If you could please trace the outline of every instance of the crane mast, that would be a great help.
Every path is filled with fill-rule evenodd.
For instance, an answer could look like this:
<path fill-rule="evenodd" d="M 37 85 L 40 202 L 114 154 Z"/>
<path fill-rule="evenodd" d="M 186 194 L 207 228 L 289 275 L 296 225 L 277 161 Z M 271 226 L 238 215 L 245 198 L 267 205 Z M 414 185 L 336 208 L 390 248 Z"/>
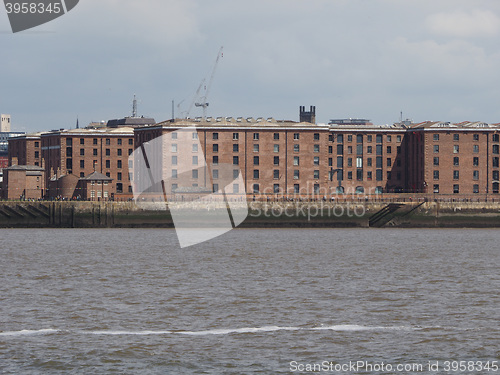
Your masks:
<path fill-rule="evenodd" d="M 218 53 L 212 72 L 209 80 L 208 85 L 204 86 L 204 93 L 200 98 L 200 102 L 196 102 L 195 105 L 197 107 L 202 107 L 203 109 L 203 118 L 206 118 L 207 107 L 209 106 L 209 102 L 207 100 L 215 74 L 218 63 L 220 59 L 223 55 L 223 47 L 221 47 Z M 198 94 L 205 81 L 205 79 L 203 79 L 198 89 L 197 94 Z"/>

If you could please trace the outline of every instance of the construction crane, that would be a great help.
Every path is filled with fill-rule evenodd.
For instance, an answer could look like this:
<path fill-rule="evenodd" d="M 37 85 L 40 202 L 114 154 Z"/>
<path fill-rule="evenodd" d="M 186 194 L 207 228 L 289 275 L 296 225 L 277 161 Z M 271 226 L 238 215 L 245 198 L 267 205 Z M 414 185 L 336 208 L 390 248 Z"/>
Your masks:
<path fill-rule="evenodd" d="M 207 107 L 209 106 L 209 102 L 207 100 L 210 90 L 215 74 L 216 70 L 219 60 L 223 55 L 223 47 L 221 47 L 218 54 L 207 86 L 203 86 L 206 80 L 207 79 L 203 79 L 197 91 L 197 95 L 194 97 L 197 97 L 202 86 L 204 87 L 204 94 L 200 97 L 200 101 L 195 103 L 196 108 L 197 107 L 202 107 L 203 109 L 203 118 L 206 118 Z"/>

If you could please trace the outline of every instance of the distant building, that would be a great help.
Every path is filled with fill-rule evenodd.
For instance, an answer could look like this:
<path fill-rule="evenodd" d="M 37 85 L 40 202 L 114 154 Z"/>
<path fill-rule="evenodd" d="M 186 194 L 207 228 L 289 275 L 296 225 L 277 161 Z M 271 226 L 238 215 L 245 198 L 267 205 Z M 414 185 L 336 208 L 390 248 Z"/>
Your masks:
<path fill-rule="evenodd" d="M 154 119 L 153 118 L 139 117 L 124 117 L 126 118 L 109 120 L 106 126 L 110 128 L 126 127 L 130 127 L 134 128 L 142 126 L 151 125 L 152 125 L 156 123 Z"/>
<path fill-rule="evenodd" d="M 10 132 L 11 130 L 11 116 L 7 114 L 1 114 L 0 117 L 0 132 Z"/>
<path fill-rule="evenodd" d="M 44 169 L 42 167 L 32 166 L 22 166 L 16 165 L 3 169 L 3 188 L 2 190 L 4 199 L 12 200 L 17 199 L 25 200 L 23 199 L 41 199 L 44 197 L 45 183 Z"/>

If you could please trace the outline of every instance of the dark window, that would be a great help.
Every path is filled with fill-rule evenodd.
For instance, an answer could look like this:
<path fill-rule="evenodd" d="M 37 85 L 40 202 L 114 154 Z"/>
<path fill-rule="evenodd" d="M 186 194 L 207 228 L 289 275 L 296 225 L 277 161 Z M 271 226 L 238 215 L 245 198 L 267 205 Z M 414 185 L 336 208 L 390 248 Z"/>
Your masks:
<path fill-rule="evenodd" d="M 299 140 L 299 133 L 294 133 L 294 140 Z"/>
<path fill-rule="evenodd" d="M 84 156 L 85 154 L 85 150 L 86 149 L 82 148 L 80 150 L 80 156 Z"/>
<path fill-rule="evenodd" d="M 259 140 L 259 133 L 253 133 L 253 139 L 255 140 Z"/>
<path fill-rule="evenodd" d="M 259 179 L 259 170 L 255 169 L 253 172 L 253 178 L 255 179 Z"/>
<path fill-rule="evenodd" d="M 72 166 L 72 160 L 73 159 L 70 158 L 66 159 L 66 169 L 69 171 L 73 169 Z"/>
<path fill-rule="evenodd" d="M 84 145 L 85 143 L 85 139 L 84 138 L 80 138 L 80 145 Z"/>
<path fill-rule="evenodd" d="M 378 134 L 377 136 L 376 134 L 376 143 L 382 143 L 382 135 Z"/>
<path fill-rule="evenodd" d="M 118 145 L 122 145 L 122 140 L 120 137 L 118 140 L 117 138 L 117 143 Z"/>
<path fill-rule="evenodd" d="M 357 143 L 363 143 L 363 135 L 359 134 L 355 137 L 357 138 Z"/>
<path fill-rule="evenodd" d="M 72 138 L 66 138 L 66 145 L 68 146 L 72 146 Z"/>
<path fill-rule="evenodd" d="M 479 159 L 478 157 L 474 157 L 473 160 L 473 166 L 479 166 Z"/>
<path fill-rule="evenodd" d="M 80 168 L 83 169 L 85 168 L 85 164 L 84 160 L 80 160 Z"/>
<path fill-rule="evenodd" d="M 107 145 L 110 145 L 111 143 L 109 138 L 108 137 L 105 141 L 106 146 Z"/>
<path fill-rule="evenodd" d="M 499 142 L 500 136 L 499 134 L 493 134 L 492 138 L 493 142 Z"/>
<path fill-rule="evenodd" d="M 435 141 L 439 141 L 439 134 L 433 134 L 433 140 Z"/>
<path fill-rule="evenodd" d="M 218 138 L 219 135 L 216 131 L 212 136 L 213 140 L 218 140 L 219 136 Z"/>
<path fill-rule="evenodd" d="M 382 157 L 377 157 L 376 160 L 376 168 L 382 168 L 383 162 L 383 161 Z"/>
<path fill-rule="evenodd" d="M 383 180 L 383 176 L 382 171 L 381 169 L 377 169 L 376 172 L 376 179 L 377 181 L 381 181 Z"/>
<path fill-rule="evenodd" d="M 387 166 L 390 167 L 392 166 L 392 159 L 388 158 L 387 159 Z"/>
<path fill-rule="evenodd" d="M 337 137 L 337 143 L 343 143 L 343 138 L 344 140 L 343 134 L 339 134 Z"/>
<path fill-rule="evenodd" d="M 329 154 L 332 154 L 333 152 L 333 146 L 328 146 L 328 150 Z"/>
<path fill-rule="evenodd" d="M 110 160 L 106 160 L 105 163 L 106 168 L 110 168 Z"/>
<path fill-rule="evenodd" d="M 93 140 L 93 145 L 97 145 L 98 143 L 98 141 L 95 137 Z"/>
<path fill-rule="evenodd" d="M 434 156 L 433 161 L 434 166 L 439 166 L 439 157 L 435 157 Z"/>
<path fill-rule="evenodd" d="M 122 167 L 122 162 L 123 161 L 119 160 L 117 162 L 117 168 L 121 169 Z"/>
<path fill-rule="evenodd" d="M 433 173 L 433 179 L 435 180 L 439 180 L 439 171 L 435 170 Z"/>
<path fill-rule="evenodd" d="M 392 152 L 392 147 L 391 146 L 387 146 L 387 154 L 391 154 Z"/>
<path fill-rule="evenodd" d="M 259 165 L 259 158 L 258 156 L 254 156 L 253 159 L 253 164 L 255 165 Z"/>
<path fill-rule="evenodd" d="M 239 145 L 237 144 L 233 144 L 233 152 L 238 152 L 239 150 Z"/>
<path fill-rule="evenodd" d="M 98 149 L 95 149 L 94 147 L 93 152 L 93 156 L 97 156 L 98 154 Z"/>
<path fill-rule="evenodd" d="M 253 193 L 257 193 L 255 194 L 259 193 L 259 184 L 253 184 Z"/>
<path fill-rule="evenodd" d="M 459 180 L 459 172 L 458 170 L 454 170 L 453 173 L 453 179 L 455 180 Z"/>
<path fill-rule="evenodd" d="M 117 174 L 117 180 L 120 181 L 122 180 L 122 174 L 123 173 L 119 172 Z"/>
<path fill-rule="evenodd" d="M 363 146 L 362 144 L 358 144 L 357 147 L 357 155 L 363 155 Z"/>
<path fill-rule="evenodd" d="M 453 160 L 453 165 L 455 166 L 459 166 L 459 157 L 454 157 Z"/>
<path fill-rule="evenodd" d="M 276 170 L 276 168 L 273 172 L 273 179 L 279 179 L 279 170 Z"/>
<path fill-rule="evenodd" d="M 317 140 L 321 139 L 320 138 L 320 134 L 318 133 L 314 133 L 314 138 L 312 139 Z"/>
<path fill-rule="evenodd" d="M 233 156 L 233 165 L 238 165 L 239 163 L 239 157 L 237 156 Z"/>
<path fill-rule="evenodd" d="M 367 166 L 370 167 L 372 166 L 372 158 L 367 158 Z"/>
<path fill-rule="evenodd" d="M 459 194 L 459 186 L 458 184 L 454 184 L 453 187 L 453 193 L 455 194 Z"/>
<path fill-rule="evenodd" d="M 219 156 L 213 156 L 212 159 L 212 164 L 217 165 L 218 165 L 219 162 L 218 157 Z"/>
<path fill-rule="evenodd" d="M 357 177 L 357 181 L 363 181 L 363 171 L 362 169 L 358 169 L 356 172 Z"/>
<path fill-rule="evenodd" d="M 347 137 L 347 141 L 350 142 L 352 142 L 353 138 L 353 136 L 352 135 L 348 135 Z"/>
<path fill-rule="evenodd" d="M 129 146 L 130 145 L 133 145 L 133 139 L 130 138 L 128 141 Z"/>
<path fill-rule="evenodd" d="M 500 165 L 500 161 L 499 157 L 493 157 L 493 167 L 499 167 Z"/>
<path fill-rule="evenodd" d="M 273 187 L 273 192 L 276 194 L 280 193 L 280 191 L 279 184 L 274 184 Z"/>
<path fill-rule="evenodd" d="M 275 140 L 279 140 L 279 133 L 274 133 L 273 139 Z"/>
<path fill-rule="evenodd" d="M 337 155 L 343 155 L 343 146 L 344 145 L 341 144 L 337 145 Z"/>
<path fill-rule="evenodd" d="M 473 140 L 475 141 L 479 141 L 479 134 L 473 134 Z"/>
<path fill-rule="evenodd" d="M 455 141 L 459 141 L 459 134 L 453 134 L 453 140 Z"/>
<path fill-rule="evenodd" d="M 273 159 L 274 165 L 279 165 L 279 156 L 274 156 L 274 161 Z"/>
<path fill-rule="evenodd" d="M 213 152 L 218 152 L 219 148 L 218 149 L 218 144 L 213 144 Z M 215 132 L 214 134 L 216 134 Z"/>
<path fill-rule="evenodd" d="M 382 145 L 376 145 L 376 155 L 382 155 Z"/>
<path fill-rule="evenodd" d="M 473 180 L 479 180 L 479 172 L 478 170 L 474 170 L 473 173 Z"/>
<path fill-rule="evenodd" d="M 105 154 L 106 156 L 110 156 L 110 149 L 108 148 L 106 149 L 105 150 Z"/>
<path fill-rule="evenodd" d="M 341 157 L 337 157 L 337 168 L 343 168 L 343 157 L 339 156 Z"/>
<path fill-rule="evenodd" d="M 116 189 L 117 193 L 123 193 L 123 184 L 121 183 L 117 183 L 116 185 Z"/>

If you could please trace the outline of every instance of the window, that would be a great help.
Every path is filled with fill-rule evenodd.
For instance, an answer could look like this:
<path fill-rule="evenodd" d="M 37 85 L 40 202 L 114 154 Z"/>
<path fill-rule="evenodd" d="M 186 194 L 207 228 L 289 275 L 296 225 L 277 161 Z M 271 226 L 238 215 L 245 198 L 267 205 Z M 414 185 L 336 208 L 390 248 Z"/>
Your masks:
<path fill-rule="evenodd" d="M 500 138 L 500 135 L 498 134 L 493 134 L 492 139 L 493 142 L 499 142 Z"/>
<path fill-rule="evenodd" d="M 479 153 L 479 145 L 473 145 L 473 153 Z"/>
<path fill-rule="evenodd" d="M 479 186 L 478 184 L 474 184 L 473 187 L 473 193 L 475 194 L 479 193 Z"/>
<path fill-rule="evenodd" d="M 116 189 L 117 193 L 123 193 L 123 184 L 121 183 L 117 183 L 116 185 Z"/>
<path fill-rule="evenodd" d="M 233 165 L 238 165 L 239 163 L 239 157 L 237 156 L 233 156 Z"/>
<path fill-rule="evenodd" d="M 122 139 L 120 138 L 118 139 L 117 140 L 117 145 L 122 145 Z"/>
<path fill-rule="evenodd" d="M 455 180 L 459 180 L 459 172 L 458 170 L 454 170 L 453 173 L 453 179 Z"/>
<path fill-rule="evenodd" d="M 253 147 L 253 151 L 255 152 L 259 152 L 259 144 L 254 144 Z"/>
<path fill-rule="evenodd" d="M 333 146 L 328 146 L 328 153 L 331 154 L 333 153 Z"/>
<path fill-rule="evenodd" d="M 435 141 L 439 141 L 439 134 L 433 134 L 433 140 Z"/>
<path fill-rule="evenodd" d="M 493 145 L 492 149 L 492 153 L 495 154 L 499 154 L 499 145 Z"/>
<path fill-rule="evenodd" d="M 376 160 L 376 167 L 378 168 L 382 168 L 383 161 L 382 157 L 377 157 Z"/>
<path fill-rule="evenodd" d="M 453 148 L 453 153 L 459 153 L 459 145 L 454 145 Z"/>
<path fill-rule="evenodd" d="M 120 181 L 122 180 L 122 174 L 123 173 L 119 172 L 117 174 L 117 180 Z"/>
<path fill-rule="evenodd" d="M 479 141 L 479 134 L 473 134 L 473 140 L 475 141 Z"/>
<path fill-rule="evenodd" d="M 382 145 L 376 145 L 376 155 L 380 155 L 378 156 L 382 155 Z"/>
<path fill-rule="evenodd" d="M 273 169 L 273 179 L 279 179 L 279 170 L 275 169 L 274 171 Z"/>
<path fill-rule="evenodd" d="M 171 151 L 172 153 L 176 153 L 177 151 L 177 144 L 171 144 Z"/>
<path fill-rule="evenodd" d="M 198 156 L 192 156 L 192 165 L 198 165 Z"/>
<path fill-rule="evenodd" d="M 198 139 L 198 133 L 197 132 L 193 132 L 192 134 L 192 138 L 193 140 Z"/>
<path fill-rule="evenodd" d="M 275 153 L 279 152 L 279 145 L 278 144 L 274 144 L 274 145 L 273 149 Z"/>
<path fill-rule="evenodd" d="M 387 135 L 387 142 L 392 142 L 392 136 L 391 135 Z"/>
<path fill-rule="evenodd" d="M 367 154 L 372 154 L 372 146 L 367 146 Z"/>
<path fill-rule="evenodd" d="M 320 134 L 318 133 L 314 133 L 313 139 L 315 140 L 319 140 L 320 138 Z"/>
<path fill-rule="evenodd" d="M 98 143 L 98 141 L 95 137 L 93 140 L 93 145 L 97 145 Z"/>
<path fill-rule="evenodd" d="M 387 167 L 391 167 L 392 165 L 392 159 L 388 158 L 387 159 Z"/>
<path fill-rule="evenodd" d="M 279 140 L 279 133 L 274 133 L 273 138 L 275 140 Z"/>
<path fill-rule="evenodd" d="M 400 143 L 402 142 L 402 136 L 401 135 L 397 135 L 397 142 Z"/>
<path fill-rule="evenodd" d="M 344 140 L 343 134 L 339 134 L 337 137 L 337 143 L 343 143 L 343 138 Z"/>
<path fill-rule="evenodd" d="M 122 162 L 123 161 L 119 160 L 117 162 L 117 168 L 121 169 L 122 167 Z"/>
<path fill-rule="evenodd" d="M 348 146 L 347 148 L 347 152 L 348 154 L 352 154 L 353 151 L 352 146 Z"/>
<path fill-rule="evenodd" d="M 353 138 L 353 136 L 352 135 L 348 135 L 347 137 L 347 141 L 350 142 L 352 142 Z"/>
<path fill-rule="evenodd" d="M 363 146 L 362 144 L 358 144 L 357 147 L 357 155 L 363 155 Z"/>
<path fill-rule="evenodd" d="M 295 179 L 299 179 L 300 173 L 299 175 L 299 170 L 294 170 L 294 173 L 293 178 Z"/>
<path fill-rule="evenodd" d="M 453 140 L 455 141 L 459 141 L 459 134 L 453 134 Z"/>
<path fill-rule="evenodd" d="M 356 167 L 358 168 L 362 168 L 363 166 L 363 159 L 361 157 L 357 157 L 359 158 L 356 158 Z"/>
<path fill-rule="evenodd" d="M 357 177 L 357 181 L 363 181 L 363 170 L 361 169 L 357 169 L 356 173 Z"/>
<path fill-rule="evenodd" d="M 347 178 L 348 180 L 352 180 L 353 179 L 353 175 L 352 171 L 349 171 L 347 174 Z"/>
<path fill-rule="evenodd" d="M 213 144 L 213 152 L 216 153 L 218 152 L 219 148 L 218 149 L 218 144 Z"/>
<path fill-rule="evenodd" d="M 294 152 L 298 152 L 300 151 L 300 147 L 299 144 L 294 144 L 293 147 Z"/>
<path fill-rule="evenodd" d="M 219 161 L 218 156 L 213 156 L 212 159 L 212 164 L 214 165 L 218 165 Z"/>
<path fill-rule="evenodd" d="M 347 161 L 347 165 L 348 167 L 352 167 L 352 158 L 348 158 Z"/>
<path fill-rule="evenodd" d="M 496 171 L 493 171 L 493 179 L 494 183 L 495 181 L 499 181 L 499 174 L 500 174 L 498 170 L 494 170 Z"/>
<path fill-rule="evenodd" d="M 357 143 L 363 143 L 363 135 L 359 134 L 355 137 L 357 138 Z"/>
<path fill-rule="evenodd" d="M 378 134 L 377 136 L 376 134 L 376 143 L 382 143 L 382 135 Z"/>
<path fill-rule="evenodd" d="M 455 194 L 459 194 L 459 186 L 458 184 L 454 184 L 453 187 L 453 193 Z"/>
<path fill-rule="evenodd" d="M 439 184 L 434 184 L 433 187 L 433 193 L 439 193 Z"/>
<path fill-rule="evenodd" d="M 391 180 L 392 178 L 392 172 L 391 171 L 387 171 L 387 180 Z"/>
<path fill-rule="evenodd" d="M 439 153 L 439 145 L 434 145 L 433 148 L 434 153 Z"/>
<path fill-rule="evenodd" d="M 94 148 L 93 151 L 93 156 L 97 156 L 98 154 L 98 149 Z"/>
<path fill-rule="evenodd" d="M 377 169 L 376 172 L 376 179 L 377 181 L 381 181 L 383 180 L 382 175 L 383 177 L 382 173 L 382 169 Z"/>
<path fill-rule="evenodd" d="M 479 172 L 478 170 L 474 170 L 473 173 L 473 180 L 479 180 Z"/>
<path fill-rule="evenodd" d="M 371 135 L 367 135 L 367 142 L 372 142 L 373 138 L 373 136 Z"/>
<path fill-rule="evenodd" d="M 118 156 L 122 156 L 122 149 L 117 149 L 117 154 Z"/>
<path fill-rule="evenodd" d="M 367 180 L 371 181 L 373 177 L 372 176 L 372 171 L 368 171 L 367 174 Z"/>
<path fill-rule="evenodd" d="M 110 149 L 108 148 L 106 149 L 105 150 L 105 154 L 106 156 L 110 156 Z"/>
<path fill-rule="evenodd" d="M 84 145 L 85 143 L 85 139 L 84 138 L 80 138 L 80 145 Z"/>
<path fill-rule="evenodd" d="M 313 160 L 313 164 L 315 165 L 319 165 L 320 162 L 319 157 L 314 157 Z"/>
<path fill-rule="evenodd" d="M 259 133 L 253 133 L 253 140 L 259 140 Z"/>
<path fill-rule="evenodd" d="M 192 178 L 194 179 L 198 179 L 198 171 L 197 169 L 193 169 L 192 172 Z"/>
<path fill-rule="evenodd" d="M 293 139 L 295 140 L 299 140 L 299 133 L 294 133 Z"/>
<path fill-rule="evenodd" d="M 253 159 L 253 164 L 255 165 L 259 165 L 259 158 L 258 156 L 254 156 Z"/>
<path fill-rule="evenodd" d="M 273 160 L 273 164 L 275 165 L 279 165 L 279 156 L 274 156 Z"/>
<path fill-rule="evenodd" d="M 320 151 L 320 146 L 316 144 L 314 146 L 314 151 L 315 153 L 319 153 Z"/>
<path fill-rule="evenodd" d="M 219 185 L 215 183 L 214 183 L 212 187 L 212 189 L 213 193 L 217 193 L 219 190 Z"/>
<path fill-rule="evenodd" d="M 314 170 L 313 174 L 313 178 L 317 180 L 318 178 L 319 180 L 319 170 Z"/>
<path fill-rule="evenodd" d="M 337 155 L 343 155 L 343 146 L 344 145 L 341 144 L 337 145 Z"/>
<path fill-rule="evenodd" d="M 492 187 L 492 191 L 494 194 L 498 194 L 500 190 L 500 183 L 498 182 L 493 182 Z"/>
<path fill-rule="evenodd" d="M 83 172 L 81 172 L 80 175 L 81 178 L 85 177 L 85 173 Z"/>
<path fill-rule="evenodd" d="M 85 168 L 85 161 L 84 160 L 80 160 L 80 168 L 83 169 Z"/>
<path fill-rule="evenodd" d="M 497 167 L 497 169 L 500 165 L 500 162 L 499 157 L 493 157 L 493 167 Z"/>
<path fill-rule="evenodd" d="M 314 193 L 317 194 L 319 193 L 320 189 L 320 185 L 318 184 L 314 184 L 313 189 Z"/>
<path fill-rule="evenodd" d="M 239 133 L 233 133 L 233 140 L 238 140 L 239 138 Z"/>
<path fill-rule="evenodd" d="M 273 192 L 276 194 L 280 193 L 280 191 L 279 184 L 274 184 L 273 187 Z"/>
<path fill-rule="evenodd" d="M 107 145 L 110 145 L 111 143 L 109 138 L 108 137 L 105 141 L 106 146 Z"/>
<path fill-rule="evenodd" d="M 328 166 L 331 166 L 329 167 L 333 166 L 333 158 L 328 158 Z"/>
<path fill-rule="evenodd" d="M 387 146 L 387 154 L 391 154 L 392 152 L 392 147 L 391 146 Z"/>
<path fill-rule="evenodd" d="M 299 194 L 300 192 L 300 185 L 298 184 L 294 184 L 294 192 L 295 194 Z"/>
<path fill-rule="evenodd" d="M 239 192 L 239 184 L 233 184 L 233 192 L 234 194 L 238 194 Z"/>
<path fill-rule="evenodd" d="M 255 179 L 259 179 L 259 174 L 260 174 L 258 169 L 254 169 L 256 170 L 253 170 L 253 178 Z"/>
<path fill-rule="evenodd" d="M 240 175 L 240 171 L 238 169 L 234 169 L 233 172 L 233 179 L 238 179 Z"/>
<path fill-rule="evenodd" d="M 178 188 L 178 184 L 172 184 L 172 188 L 171 186 L 172 192 L 176 192 L 174 191 Z"/>
<path fill-rule="evenodd" d="M 39 157 L 39 151 L 35 151 L 34 155 L 35 159 L 38 159 Z"/>
<path fill-rule="evenodd" d="M 212 139 L 214 140 L 218 140 L 219 138 L 219 134 L 216 132 L 215 131 L 212 135 Z"/>
<path fill-rule="evenodd" d="M 80 156 L 84 156 L 85 154 L 85 150 L 86 149 L 82 148 L 80 150 Z"/>
<path fill-rule="evenodd" d="M 299 163 L 299 158 L 298 156 L 294 156 L 293 163 L 294 167 L 295 166 L 301 165 Z"/>
<path fill-rule="evenodd" d="M 196 143 L 197 144 L 192 144 L 192 152 L 198 152 L 198 144 Z"/>
<path fill-rule="evenodd" d="M 172 169 L 172 178 L 177 179 L 178 177 L 178 173 L 177 169 Z"/>
<path fill-rule="evenodd" d="M 434 157 L 433 160 L 433 165 L 435 166 L 439 166 L 439 157 Z"/>
<path fill-rule="evenodd" d="M 455 166 L 459 166 L 459 157 L 454 157 L 453 160 L 453 165 Z"/>
<path fill-rule="evenodd" d="M 131 137 L 128 141 L 129 146 L 130 145 L 133 145 L 133 140 Z"/>
<path fill-rule="evenodd" d="M 478 157 L 474 157 L 473 160 L 473 166 L 479 166 L 479 159 Z"/>
<path fill-rule="evenodd" d="M 172 158 L 172 165 L 177 165 L 177 156 L 172 156 L 171 160 Z"/>
<path fill-rule="evenodd" d="M 239 144 L 233 144 L 233 152 L 239 152 Z"/>
<path fill-rule="evenodd" d="M 367 165 L 368 167 L 372 167 L 372 158 L 367 158 Z"/>
<path fill-rule="evenodd" d="M 341 168 L 339 169 L 343 168 L 343 157 L 337 157 L 337 168 Z"/>
<path fill-rule="evenodd" d="M 129 157 L 133 152 L 133 149 L 128 149 L 128 153 Z"/>
<path fill-rule="evenodd" d="M 110 168 L 110 160 L 106 160 L 105 164 L 106 168 Z"/>
<path fill-rule="evenodd" d="M 440 171 L 436 170 L 434 171 L 433 172 L 433 179 L 435 180 L 439 180 L 439 172 Z"/>

